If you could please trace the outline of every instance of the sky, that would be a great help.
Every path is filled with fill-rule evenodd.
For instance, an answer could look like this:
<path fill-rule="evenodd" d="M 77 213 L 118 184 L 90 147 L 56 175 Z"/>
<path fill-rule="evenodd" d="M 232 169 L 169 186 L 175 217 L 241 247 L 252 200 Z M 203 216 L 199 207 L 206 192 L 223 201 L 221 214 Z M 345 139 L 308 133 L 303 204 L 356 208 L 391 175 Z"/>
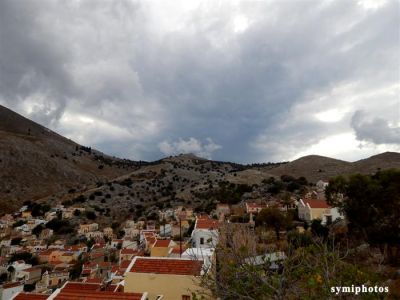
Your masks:
<path fill-rule="evenodd" d="M 83 145 L 90 146 L 111 155 L 138 160 L 153 160 L 181 153 L 192 153 L 206 158 L 244 163 L 288 161 L 310 154 L 315 154 L 353 161 L 386 151 L 400 151 L 400 2 L 387 0 L 334 1 L 330 0 L 222 1 L 165 0 L 155 1 L 116 0 L 112 1 L 0 0 L 0 104 L 5 106 Z"/>

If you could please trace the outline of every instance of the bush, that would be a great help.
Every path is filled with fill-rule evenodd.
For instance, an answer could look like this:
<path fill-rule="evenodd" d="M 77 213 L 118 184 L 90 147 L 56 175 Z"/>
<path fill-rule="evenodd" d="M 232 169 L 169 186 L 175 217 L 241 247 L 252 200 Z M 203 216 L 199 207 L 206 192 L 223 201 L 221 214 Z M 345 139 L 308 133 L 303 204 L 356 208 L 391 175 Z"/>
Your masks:
<path fill-rule="evenodd" d="M 86 218 L 90 220 L 95 220 L 97 217 L 95 212 L 93 211 L 86 211 L 85 214 L 86 214 Z"/>
<path fill-rule="evenodd" d="M 46 228 L 52 229 L 56 234 L 66 234 L 73 233 L 74 231 L 74 227 L 70 224 L 68 220 L 61 220 L 57 218 L 56 218 L 54 219 L 53 219 L 47 223 L 46 224 Z"/>

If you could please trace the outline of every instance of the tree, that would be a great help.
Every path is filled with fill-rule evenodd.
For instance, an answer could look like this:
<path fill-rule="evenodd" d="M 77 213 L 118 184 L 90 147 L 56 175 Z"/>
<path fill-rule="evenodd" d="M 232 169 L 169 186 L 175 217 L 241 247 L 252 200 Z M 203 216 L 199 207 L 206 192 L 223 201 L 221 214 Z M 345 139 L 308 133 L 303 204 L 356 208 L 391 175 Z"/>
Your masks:
<path fill-rule="evenodd" d="M 287 193 L 287 192 L 283 195 L 282 200 L 282 202 L 285 206 L 288 211 L 289 205 L 290 207 L 293 203 L 293 201 L 291 197 L 290 193 Z"/>
<path fill-rule="evenodd" d="M 346 216 L 349 223 L 349 230 L 354 234 L 359 235 L 371 244 L 378 246 L 384 255 L 386 262 L 396 265 L 400 265 L 400 176 L 400 170 L 391 169 L 393 170 L 380 171 L 373 175 L 364 175 L 358 174 L 350 176 L 347 180 L 341 177 L 338 177 L 331 180 L 326 190 L 327 200 L 333 205 L 337 205 Z"/>
<path fill-rule="evenodd" d="M 273 229 L 275 232 L 277 240 L 281 239 L 280 238 L 280 233 L 279 233 L 281 229 L 286 227 L 287 225 L 287 221 L 286 217 L 276 208 L 275 207 L 271 208 L 267 208 L 260 211 L 256 218 L 256 223 L 258 226 L 263 225 Z"/>
<path fill-rule="evenodd" d="M 8 276 L 7 273 L 1 273 L 0 276 L 0 284 L 2 284 L 2 283 L 7 281 L 8 280 Z"/>
<path fill-rule="evenodd" d="M 97 217 L 95 212 L 93 211 L 87 211 L 85 212 L 87 219 L 91 220 L 95 220 Z"/>
<path fill-rule="evenodd" d="M 311 231 L 316 235 L 325 239 L 327 238 L 329 233 L 329 229 L 326 226 L 322 225 L 322 220 L 318 219 L 314 219 L 311 224 Z"/>
<path fill-rule="evenodd" d="M 32 234 L 36 235 L 38 238 L 40 234 L 43 230 L 44 229 L 45 229 L 44 225 L 40 224 L 38 225 L 32 229 Z"/>
<path fill-rule="evenodd" d="M 360 285 L 369 282 L 369 286 L 382 285 L 381 279 L 372 272 L 354 265 L 346 261 L 346 249 L 333 243 L 325 243 L 318 239 L 313 239 L 308 233 L 292 235 L 285 255 L 275 262 L 278 266 L 277 270 L 268 257 L 273 257 L 272 253 L 264 252 L 268 245 L 260 245 L 250 227 L 243 224 L 225 224 L 220 231 L 220 242 L 216 249 L 216 264 L 203 274 L 200 286 L 204 288 L 204 294 L 199 294 L 207 299 L 211 298 L 207 293 L 211 293 L 215 298 L 231 300 L 236 299 L 262 300 L 267 299 L 332 299 L 331 286 L 345 286 Z M 264 250 L 260 252 L 260 248 Z"/>

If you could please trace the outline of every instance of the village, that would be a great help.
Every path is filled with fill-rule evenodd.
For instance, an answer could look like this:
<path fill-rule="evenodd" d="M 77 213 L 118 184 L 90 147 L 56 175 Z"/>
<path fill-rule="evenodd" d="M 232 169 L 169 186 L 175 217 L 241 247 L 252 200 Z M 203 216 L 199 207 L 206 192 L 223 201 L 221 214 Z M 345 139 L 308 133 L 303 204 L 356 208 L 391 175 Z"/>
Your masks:
<path fill-rule="evenodd" d="M 193 208 L 188 206 L 160 209 L 158 213 L 158 220 L 126 220 L 118 229 L 110 227 L 102 227 L 94 221 L 80 224 L 76 230 L 76 242 L 70 245 L 66 240 L 55 238 L 53 227 L 55 223 L 70 219 L 84 213 L 86 209 L 76 204 L 67 208 L 60 204 L 50 208 L 43 216 L 33 216 L 28 204 L 20 208 L 17 213 L 0 216 L 0 300 L 49 299 L 135 299 L 145 300 L 193 299 L 196 294 L 207 294 L 206 288 L 201 285 L 201 278 L 211 272 L 215 272 L 216 257 L 215 250 L 218 246 L 221 227 L 232 224 L 248 228 L 253 235 L 263 237 L 272 229 L 258 220 L 265 210 L 272 209 L 283 216 L 294 215 L 291 226 L 301 233 L 310 229 L 311 222 L 316 219 L 324 226 L 344 219 L 337 208 L 331 207 L 326 203 L 324 191 L 328 183 L 321 180 L 300 198 L 293 197 L 279 201 L 257 201 L 245 200 L 236 205 L 217 203 L 214 210 L 209 214 L 194 212 Z M 268 256 L 272 263 L 271 269 L 278 268 L 281 261 L 285 259 L 285 251 L 276 246 L 274 251 L 262 254 Z M 276 233 L 282 237 L 287 233 L 283 225 Z M 256 259 L 248 262 L 255 263 Z"/>

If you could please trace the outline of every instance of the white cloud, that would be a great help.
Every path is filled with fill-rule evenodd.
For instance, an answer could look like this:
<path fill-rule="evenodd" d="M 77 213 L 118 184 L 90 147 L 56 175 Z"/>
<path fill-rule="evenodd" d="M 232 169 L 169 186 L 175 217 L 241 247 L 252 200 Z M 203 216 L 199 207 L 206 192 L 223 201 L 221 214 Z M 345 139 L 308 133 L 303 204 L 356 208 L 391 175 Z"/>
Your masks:
<path fill-rule="evenodd" d="M 159 144 L 159 148 L 162 153 L 166 155 L 175 155 L 183 153 L 192 153 L 201 157 L 211 159 L 214 152 L 222 148 L 222 147 L 214 142 L 211 138 L 207 138 L 204 143 L 195 138 L 191 137 L 186 140 L 180 138 L 178 141 L 172 142 L 164 141 Z"/>

